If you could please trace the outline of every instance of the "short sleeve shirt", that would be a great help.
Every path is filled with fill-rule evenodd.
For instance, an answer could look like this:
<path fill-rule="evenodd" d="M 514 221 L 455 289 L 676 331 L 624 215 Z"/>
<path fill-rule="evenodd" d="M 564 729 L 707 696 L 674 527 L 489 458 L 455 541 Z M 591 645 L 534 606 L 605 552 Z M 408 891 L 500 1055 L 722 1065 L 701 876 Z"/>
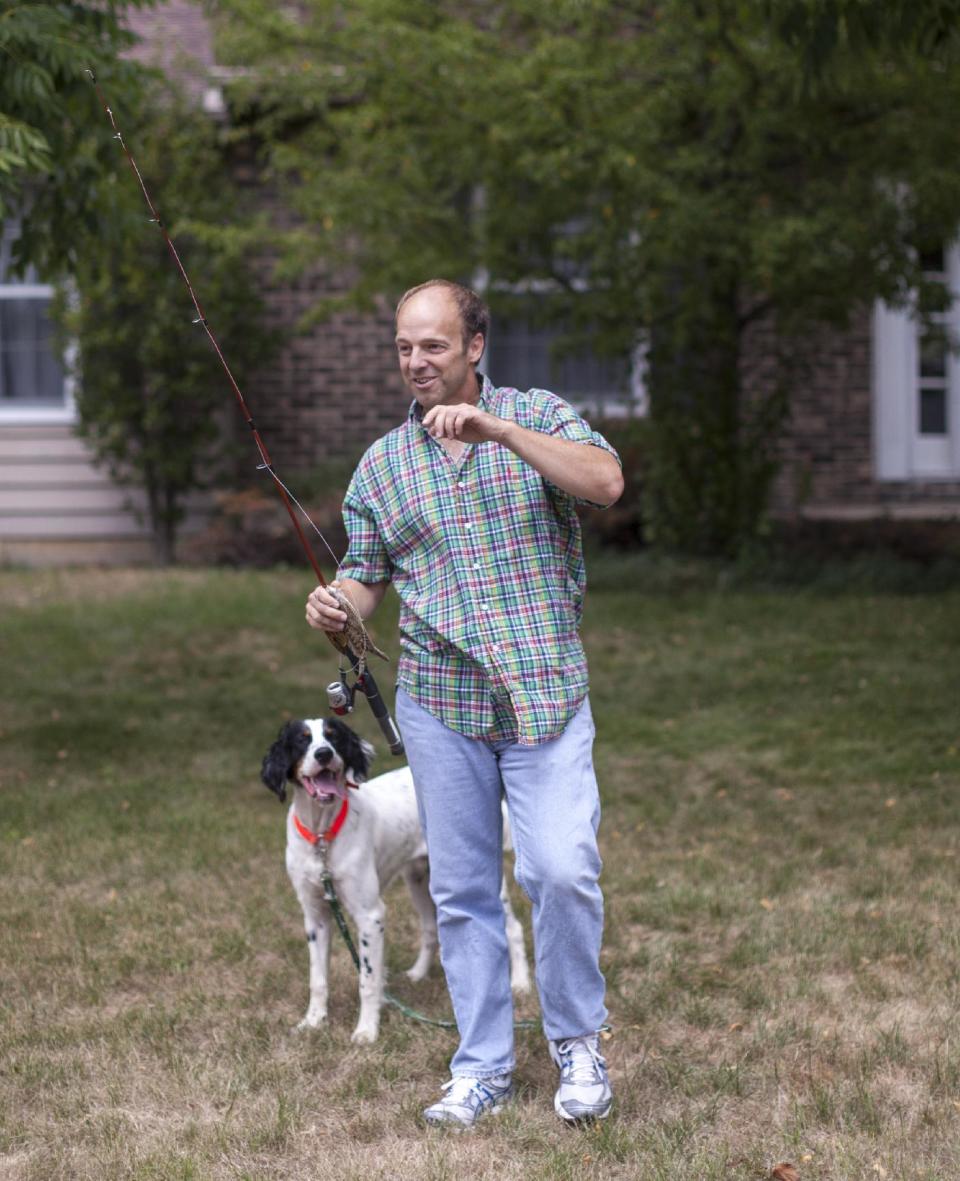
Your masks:
<path fill-rule="evenodd" d="M 507 448 L 493 442 L 467 445 L 456 460 L 422 427 L 420 406 L 414 401 L 405 422 L 372 445 L 359 463 L 344 500 L 344 518 L 350 544 L 339 574 L 365 583 L 392 581 L 399 595 L 401 652 L 397 682 L 420 705 L 448 727 L 469 737 L 537 744 L 561 733 L 587 693 L 587 664 L 579 633 L 586 581 L 575 498 L 554 486 Z M 479 407 L 532 430 L 617 452 L 562 399 L 547 391 L 497 388 L 484 376 Z"/>

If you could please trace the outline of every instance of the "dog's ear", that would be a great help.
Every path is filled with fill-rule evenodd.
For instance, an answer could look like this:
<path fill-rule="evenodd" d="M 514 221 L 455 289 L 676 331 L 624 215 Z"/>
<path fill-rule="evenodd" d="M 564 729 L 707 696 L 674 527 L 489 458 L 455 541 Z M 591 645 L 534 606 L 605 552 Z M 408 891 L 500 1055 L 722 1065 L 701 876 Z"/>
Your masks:
<path fill-rule="evenodd" d="M 264 784 L 279 797 L 282 803 L 286 798 L 286 782 L 307 749 L 312 738 L 309 729 L 303 721 L 296 720 L 286 723 L 263 759 L 261 770 L 261 778 Z"/>
<path fill-rule="evenodd" d="M 368 777 L 370 768 L 375 756 L 375 750 L 372 744 L 364 739 L 358 739 L 359 753 L 354 756 L 355 761 L 353 765 L 354 779 L 358 784 L 364 782 Z"/>
<path fill-rule="evenodd" d="M 367 778 L 374 755 L 374 748 L 370 743 L 360 737 L 348 726 L 336 719 L 328 719 L 325 724 L 332 732 L 329 736 L 334 743 L 346 769 L 357 784 L 364 782 Z"/>

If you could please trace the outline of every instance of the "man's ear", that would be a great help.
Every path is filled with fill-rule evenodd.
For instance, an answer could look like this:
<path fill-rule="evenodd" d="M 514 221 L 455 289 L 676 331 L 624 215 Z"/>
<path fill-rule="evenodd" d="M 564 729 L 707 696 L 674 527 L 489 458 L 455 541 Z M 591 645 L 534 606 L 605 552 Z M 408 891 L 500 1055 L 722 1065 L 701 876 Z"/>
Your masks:
<path fill-rule="evenodd" d="M 483 355 L 486 342 L 483 333 L 476 333 L 468 345 L 467 352 L 468 363 L 477 364 Z"/>

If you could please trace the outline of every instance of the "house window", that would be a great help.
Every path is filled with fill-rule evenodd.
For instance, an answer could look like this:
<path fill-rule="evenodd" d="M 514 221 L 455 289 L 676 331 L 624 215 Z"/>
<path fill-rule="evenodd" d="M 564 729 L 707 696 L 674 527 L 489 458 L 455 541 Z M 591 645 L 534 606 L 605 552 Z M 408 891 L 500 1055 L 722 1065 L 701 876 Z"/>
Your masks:
<path fill-rule="evenodd" d="M 948 435 L 949 381 L 949 361 L 950 353 L 947 335 L 950 326 L 948 313 L 934 316 L 934 326 L 920 331 L 918 341 L 917 378 L 917 429 L 920 436 L 940 438 Z M 944 282 L 948 281 L 946 252 L 942 249 L 933 254 L 925 255 L 922 260 L 925 276 Z"/>
<path fill-rule="evenodd" d="M 934 317 L 930 328 L 919 324 L 909 311 L 878 305 L 873 317 L 873 375 L 875 466 L 878 480 L 960 479 L 960 361 L 954 349 L 960 334 L 960 245 L 924 254 L 921 261 L 926 274 L 947 284 L 954 298 L 949 310 Z"/>
<path fill-rule="evenodd" d="M 580 412 L 601 417 L 621 417 L 628 414 L 645 414 L 644 366 L 642 353 L 620 360 L 600 356 L 588 347 L 571 352 L 559 350 L 556 346 L 562 335 L 560 329 L 542 325 L 520 317 L 494 316 L 484 362 L 481 367 L 487 371 L 496 384 L 508 385 L 524 390 L 536 388 L 550 390 L 569 402 Z"/>
<path fill-rule="evenodd" d="M 11 274 L 11 250 L 19 228 L 15 222 L 6 221 L 0 236 L 0 420 L 19 420 L 72 417 L 69 385 L 62 366 L 54 353 L 49 310 L 54 288 L 40 281 L 32 266 L 23 277 Z"/>

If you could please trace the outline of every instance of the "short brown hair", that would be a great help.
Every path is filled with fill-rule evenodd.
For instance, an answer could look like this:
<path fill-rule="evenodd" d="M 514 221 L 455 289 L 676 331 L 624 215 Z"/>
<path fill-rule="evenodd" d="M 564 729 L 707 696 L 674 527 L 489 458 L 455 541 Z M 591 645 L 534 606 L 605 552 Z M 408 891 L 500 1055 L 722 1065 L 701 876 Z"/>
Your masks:
<path fill-rule="evenodd" d="M 464 345 L 468 344 L 477 333 L 481 334 L 485 343 L 489 332 L 490 318 L 489 309 L 477 293 L 471 289 L 446 279 L 434 278 L 411 288 L 404 293 L 397 305 L 395 318 L 408 300 L 422 291 L 435 287 L 443 288 L 450 293 L 457 307 L 461 321 Z"/>

